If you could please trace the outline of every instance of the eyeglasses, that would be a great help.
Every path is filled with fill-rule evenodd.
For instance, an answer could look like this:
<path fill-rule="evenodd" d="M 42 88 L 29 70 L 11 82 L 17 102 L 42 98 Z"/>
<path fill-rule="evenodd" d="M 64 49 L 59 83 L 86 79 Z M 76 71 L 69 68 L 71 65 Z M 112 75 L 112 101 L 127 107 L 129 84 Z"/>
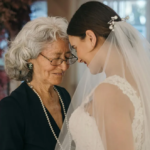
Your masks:
<path fill-rule="evenodd" d="M 69 48 L 72 54 L 76 57 L 77 57 L 77 53 L 75 48 L 71 46 L 70 42 L 69 44 Z"/>
<path fill-rule="evenodd" d="M 71 54 L 71 57 L 64 60 L 65 59 L 57 58 L 51 59 L 51 60 L 45 56 L 41 53 L 39 54 L 41 55 L 49 61 L 50 61 L 51 65 L 56 66 L 60 65 L 60 63 L 61 65 L 63 61 L 67 61 L 66 62 L 67 65 L 71 65 L 75 63 L 78 59 L 75 55 Z"/>

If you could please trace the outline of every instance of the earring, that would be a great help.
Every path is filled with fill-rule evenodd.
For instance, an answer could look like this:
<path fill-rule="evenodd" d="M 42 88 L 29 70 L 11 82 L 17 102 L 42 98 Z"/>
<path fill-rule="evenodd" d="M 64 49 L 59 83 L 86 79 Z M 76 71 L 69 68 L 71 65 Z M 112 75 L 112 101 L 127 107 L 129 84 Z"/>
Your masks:
<path fill-rule="evenodd" d="M 32 63 L 28 63 L 27 66 L 29 70 L 33 70 L 33 64 Z"/>

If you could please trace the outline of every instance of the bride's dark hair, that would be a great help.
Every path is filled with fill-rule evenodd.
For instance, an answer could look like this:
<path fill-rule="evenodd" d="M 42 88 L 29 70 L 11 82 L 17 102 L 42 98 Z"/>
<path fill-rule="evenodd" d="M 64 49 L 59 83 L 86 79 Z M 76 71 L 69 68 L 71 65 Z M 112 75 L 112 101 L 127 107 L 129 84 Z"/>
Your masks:
<path fill-rule="evenodd" d="M 114 21 L 121 21 L 121 19 L 119 15 L 112 9 L 106 5 L 100 2 L 95 1 L 91 1 L 91 2 L 84 3 L 84 4 L 80 6 L 80 7 L 75 13 L 71 19 L 71 20 L 68 27 L 67 31 L 68 35 L 77 36 L 81 37 L 81 39 L 84 39 L 86 35 L 86 33 L 85 35 L 86 30 L 92 30 L 95 34 L 97 36 L 101 36 L 105 38 L 107 38 L 111 30 L 109 29 L 109 25 L 108 23 L 111 19 L 111 17 L 118 16 L 118 19 Z"/>

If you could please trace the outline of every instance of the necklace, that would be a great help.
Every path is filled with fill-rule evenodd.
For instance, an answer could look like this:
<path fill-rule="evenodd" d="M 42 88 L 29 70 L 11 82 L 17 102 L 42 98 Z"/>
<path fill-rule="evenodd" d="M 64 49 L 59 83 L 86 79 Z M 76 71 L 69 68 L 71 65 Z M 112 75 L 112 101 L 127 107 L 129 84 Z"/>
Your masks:
<path fill-rule="evenodd" d="M 37 95 L 40 101 L 44 112 L 47 120 L 50 128 L 55 138 L 61 149 L 62 150 L 63 150 L 62 146 L 56 135 L 54 130 L 52 126 L 49 118 L 44 105 L 42 100 L 40 96 L 33 87 L 30 83 L 28 83 L 30 87 Z M 69 127 L 67 119 L 67 116 L 64 104 L 59 92 L 58 91 L 55 87 L 53 87 L 56 92 L 57 93 L 63 108 L 64 113 L 65 117 L 65 121 L 67 126 L 68 133 L 69 131 Z M 69 141 L 70 139 L 70 133 L 69 135 Z"/>

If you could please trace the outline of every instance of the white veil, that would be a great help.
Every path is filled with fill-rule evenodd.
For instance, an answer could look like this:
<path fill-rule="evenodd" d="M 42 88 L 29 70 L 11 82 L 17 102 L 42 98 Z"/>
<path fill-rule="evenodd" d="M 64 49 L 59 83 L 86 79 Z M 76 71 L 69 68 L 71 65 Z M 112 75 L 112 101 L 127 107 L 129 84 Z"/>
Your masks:
<path fill-rule="evenodd" d="M 95 119 L 99 132 L 100 137 L 103 147 L 99 150 L 114 150 L 116 147 L 121 150 L 126 147 L 127 149 L 144 150 L 150 150 L 150 45 L 144 37 L 135 29 L 129 24 L 124 21 L 120 21 L 114 23 L 114 31 L 111 32 L 106 40 L 93 59 L 84 73 L 82 78 L 76 90 L 71 102 L 67 115 L 68 120 L 75 109 L 79 107 L 82 103 L 86 104 L 85 110 Z M 112 134 L 116 131 L 112 131 L 114 126 L 116 125 L 118 126 L 118 133 L 119 131 L 119 125 L 116 121 L 115 125 L 111 122 L 111 111 L 109 111 L 109 106 L 106 106 L 110 103 L 109 99 L 113 98 L 113 91 L 116 87 L 115 86 L 106 84 L 102 86 L 100 86 L 103 81 L 104 83 L 106 79 L 112 76 L 119 76 L 122 81 L 128 81 L 129 85 L 138 93 L 135 93 L 140 100 L 140 104 L 139 105 L 142 109 L 139 114 L 140 114 L 138 122 L 137 121 L 138 126 L 129 126 L 131 131 L 134 127 L 136 131 L 140 133 L 136 139 L 134 139 L 133 134 L 135 134 L 132 130 L 132 135 L 125 132 L 126 130 L 122 131 L 122 139 L 128 139 L 123 142 L 120 142 L 121 137 L 119 137 L 118 141 L 110 141 L 113 139 L 117 139 L 117 134 Z M 60 144 L 57 143 L 55 150 L 66 150 L 75 149 L 75 144 L 70 133 L 67 128 L 65 121 L 59 137 Z M 125 95 L 120 94 L 121 96 L 120 102 L 129 101 L 128 97 L 124 94 Z M 134 117 L 137 112 L 133 103 L 134 111 Z M 118 96 L 119 98 L 119 94 L 114 93 L 114 98 Z M 121 106 L 121 110 L 126 109 L 126 106 Z M 108 95 L 105 95 L 106 91 L 108 91 Z M 90 140 L 94 139 L 92 136 Z M 121 90 L 118 91 L 122 94 Z M 102 62 L 106 62 L 103 65 Z M 103 58 L 101 57 L 103 54 Z M 132 91 L 128 91 L 132 93 Z"/>

